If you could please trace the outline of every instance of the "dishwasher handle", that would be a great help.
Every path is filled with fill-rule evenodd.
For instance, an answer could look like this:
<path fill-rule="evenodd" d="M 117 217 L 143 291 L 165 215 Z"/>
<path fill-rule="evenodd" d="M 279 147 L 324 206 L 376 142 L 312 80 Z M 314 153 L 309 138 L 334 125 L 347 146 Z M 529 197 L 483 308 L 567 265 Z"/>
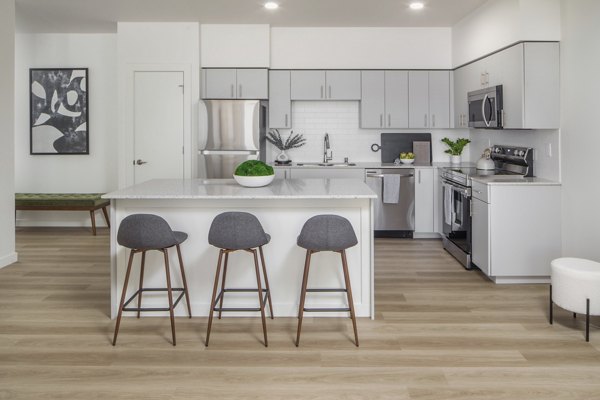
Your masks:
<path fill-rule="evenodd" d="M 366 174 L 367 178 L 382 178 L 386 175 L 392 175 L 390 174 Z M 409 174 L 405 175 L 399 174 L 401 178 L 407 178 L 412 177 L 415 175 L 413 174 Z"/>

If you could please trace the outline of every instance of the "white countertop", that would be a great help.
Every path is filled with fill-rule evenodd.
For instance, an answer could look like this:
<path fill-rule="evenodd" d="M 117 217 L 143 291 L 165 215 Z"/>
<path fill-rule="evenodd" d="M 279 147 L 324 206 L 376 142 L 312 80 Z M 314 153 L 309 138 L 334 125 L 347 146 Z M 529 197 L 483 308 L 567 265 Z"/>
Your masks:
<path fill-rule="evenodd" d="M 437 165 L 421 164 L 403 164 L 397 165 L 392 163 L 370 162 L 349 162 L 354 165 L 345 166 L 345 165 L 324 166 L 316 165 L 306 165 L 306 163 L 316 163 L 314 162 L 304 162 L 299 163 L 305 165 L 299 165 L 295 162 L 288 165 L 281 165 L 271 164 L 274 168 L 311 169 L 317 168 L 336 169 L 376 169 L 399 168 L 437 168 Z"/>
<path fill-rule="evenodd" d="M 509 177 L 505 175 L 501 175 L 499 176 L 480 176 L 470 178 L 473 182 L 477 182 L 489 185 L 528 185 L 551 186 L 559 186 L 562 184 L 559 182 L 550 180 L 542 178 L 534 177 Z"/>
<path fill-rule="evenodd" d="M 106 199 L 244 199 L 373 199 L 378 197 L 362 180 L 346 179 L 276 179 L 268 186 L 256 188 L 248 188 L 240 186 L 232 179 L 213 180 L 191 179 L 155 179 L 106 194 L 102 197 Z"/>

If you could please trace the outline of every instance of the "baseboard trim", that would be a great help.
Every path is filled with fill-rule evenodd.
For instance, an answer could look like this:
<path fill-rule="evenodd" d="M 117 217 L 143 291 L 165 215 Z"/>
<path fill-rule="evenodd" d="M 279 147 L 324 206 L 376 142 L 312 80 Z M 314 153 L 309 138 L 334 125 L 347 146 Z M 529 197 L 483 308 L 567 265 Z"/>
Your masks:
<path fill-rule="evenodd" d="M 13 252 L 1 257 L 0 258 L 0 269 L 10 265 L 18 261 L 18 254 L 17 252 Z"/>

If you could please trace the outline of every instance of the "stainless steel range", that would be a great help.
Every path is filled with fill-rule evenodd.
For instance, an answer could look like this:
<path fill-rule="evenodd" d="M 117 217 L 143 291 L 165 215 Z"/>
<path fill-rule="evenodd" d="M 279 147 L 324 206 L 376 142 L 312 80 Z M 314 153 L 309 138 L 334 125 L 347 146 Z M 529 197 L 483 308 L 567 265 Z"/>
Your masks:
<path fill-rule="evenodd" d="M 494 145 L 491 150 L 491 157 L 495 165 L 495 170 L 479 170 L 474 167 L 446 167 L 441 169 L 440 176 L 442 180 L 443 209 L 443 247 L 468 269 L 472 269 L 471 260 L 471 178 L 491 175 L 499 177 L 504 176 L 515 178 L 515 176 L 528 177 L 533 176 L 533 149 L 520 147 L 502 146 Z"/>

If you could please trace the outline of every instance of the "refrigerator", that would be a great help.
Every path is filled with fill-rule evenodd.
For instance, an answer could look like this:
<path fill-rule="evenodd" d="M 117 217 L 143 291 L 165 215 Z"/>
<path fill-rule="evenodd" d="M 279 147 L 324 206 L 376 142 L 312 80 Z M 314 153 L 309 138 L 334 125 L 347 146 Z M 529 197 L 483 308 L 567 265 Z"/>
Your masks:
<path fill-rule="evenodd" d="M 198 175 L 200 179 L 227 179 L 232 177 L 236 167 L 245 160 L 256 159 L 265 160 L 268 103 L 260 100 L 206 100 L 200 102 L 199 117 L 199 134 Z"/>

